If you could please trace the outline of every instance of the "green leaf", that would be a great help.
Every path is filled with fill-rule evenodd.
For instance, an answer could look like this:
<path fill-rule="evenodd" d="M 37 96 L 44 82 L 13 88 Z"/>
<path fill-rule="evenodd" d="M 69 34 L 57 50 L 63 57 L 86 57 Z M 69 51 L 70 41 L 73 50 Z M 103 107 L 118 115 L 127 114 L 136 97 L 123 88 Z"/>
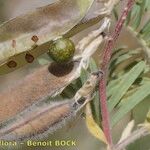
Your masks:
<path fill-rule="evenodd" d="M 89 68 L 91 72 L 99 71 L 98 70 L 98 68 L 96 63 L 94 59 L 92 58 L 90 59 Z"/>
<path fill-rule="evenodd" d="M 110 80 L 108 85 L 107 86 L 107 97 L 109 97 L 113 95 L 116 91 L 116 89 L 117 89 L 120 82 L 122 78 L 122 76 L 114 80 Z"/>
<path fill-rule="evenodd" d="M 99 91 L 95 91 L 95 96 L 91 104 L 92 108 L 92 112 L 95 120 L 97 123 L 98 124 L 100 124 L 100 115 L 101 117 L 100 110 L 100 104 L 99 95 Z M 97 64 L 96 63 L 94 59 L 92 58 L 91 57 L 89 66 L 90 72 L 94 72 L 98 70 Z"/>
<path fill-rule="evenodd" d="M 137 2 L 137 3 L 134 7 L 132 11 L 132 15 L 131 20 L 132 18 L 132 23 L 131 24 L 133 25 L 131 25 L 133 29 L 135 29 L 136 30 L 139 26 L 141 22 L 143 14 L 145 10 L 145 4 L 146 0 L 141 0 L 143 1 Z"/>
<path fill-rule="evenodd" d="M 128 90 L 130 87 L 138 77 L 143 71 L 145 67 L 145 62 L 142 61 L 140 62 L 135 66 L 124 76 L 120 82 L 119 84 L 118 82 L 118 87 L 116 88 L 116 92 L 113 94 L 108 102 L 108 105 L 110 112 L 121 99 Z"/>
<path fill-rule="evenodd" d="M 143 123 L 144 122 L 148 111 L 150 107 L 150 96 L 146 97 L 146 98 L 142 100 L 143 101 L 139 103 L 132 111 L 132 116 L 135 121 L 136 124 Z"/>
<path fill-rule="evenodd" d="M 149 107 L 149 111 L 148 111 L 146 120 L 149 124 L 150 122 L 150 104 Z"/>
<path fill-rule="evenodd" d="M 133 8 L 132 12 L 131 13 L 131 18 L 130 19 L 132 28 L 136 29 L 139 25 L 139 22 L 141 19 L 139 15 L 140 15 L 140 6 L 139 5 L 135 5 Z M 132 22 L 131 20 L 132 18 Z"/>
<path fill-rule="evenodd" d="M 87 79 L 89 75 L 88 71 L 84 69 L 82 69 L 81 71 L 80 80 L 81 78 L 81 83 L 84 84 Z"/>
<path fill-rule="evenodd" d="M 77 87 L 73 86 L 75 85 L 69 84 L 63 91 L 61 94 L 64 98 L 68 98 L 69 99 L 73 98 L 73 97 L 77 91 L 76 90 Z"/>
<path fill-rule="evenodd" d="M 146 0 L 145 7 L 145 11 L 149 11 L 150 9 L 150 0 Z"/>
<path fill-rule="evenodd" d="M 130 11 L 125 22 L 126 25 L 129 25 L 131 19 L 131 15 L 132 11 Z"/>
<path fill-rule="evenodd" d="M 132 96 L 128 97 L 124 104 L 124 106 L 123 104 L 121 108 L 120 106 L 120 108 L 112 117 L 111 121 L 111 125 L 114 126 L 119 120 L 123 118 L 123 116 L 133 109 L 134 107 L 142 101 L 148 96 L 150 95 L 150 82 L 149 82 L 145 84 L 140 87 L 139 90 L 136 91 Z"/>
<path fill-rule="evenodd" d="M 141 30 L 140 29 L 140 34 L 145 34 L 145 33 L 150 31 L 150 18 L 145 24 Z"/>
<path fill-rule="evenodd" d="M 117 21 L 119 17 L 118 18 L 118 13 L 116 9 L 114 7 L 113 12 L 114 16 L 116 21 Z"/>
<path fill-rule="evenodd" d="M 150 18 L 145 24 L 141 30 L 140 30 L 139 34 L 142 34 L 140 36 L 144 38 L 147 34 L 150 34 Z"/>

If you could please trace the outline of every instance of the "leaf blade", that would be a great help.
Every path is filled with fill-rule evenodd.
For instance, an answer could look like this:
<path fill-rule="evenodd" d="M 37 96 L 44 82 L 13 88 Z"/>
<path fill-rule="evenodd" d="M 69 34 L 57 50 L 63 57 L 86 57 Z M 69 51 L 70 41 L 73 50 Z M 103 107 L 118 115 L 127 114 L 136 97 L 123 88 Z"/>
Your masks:
<path fill-rule="evenodd" d="M 129 71 L 120 82 L 118 88 L 116 88 L 116 90 L 117 92 L 113 94 L 109 101 L 108 102 L 108 107 L 110 111 L 114 108 L 114 107 L 120 100 L 127 91 L 129 88 L 134 82 L 140 74 L 141 74 L 145 67 L 145 62 L 142 61 L 140 62 Z"/>
<path fill-rule="evenodd" d="M 87 104 L 86 109 L 86 124 L 89 131 L 92 135 L 98 139 L 106 144 L 108 144 L 108 143 L 104 134 L 104 133 L 101 128 L 97 125 L 92 116 L 92 114 L 91 109 L 89 104 Z"/>
<path fill-rule="evenodd" d="M 120 108 L 113 116 L 111 120 L 111 125 L 113 126 L 127 113 L 132 109 L 145 98 L 149 95 L 150 95 L 150 89 L 149 91 L 150 86 L 150 82 L 147 83 L 139 88 L 140 89 L 136 91 L 133 95 L 129 97 L 122 107 L 120 107 Z"/>

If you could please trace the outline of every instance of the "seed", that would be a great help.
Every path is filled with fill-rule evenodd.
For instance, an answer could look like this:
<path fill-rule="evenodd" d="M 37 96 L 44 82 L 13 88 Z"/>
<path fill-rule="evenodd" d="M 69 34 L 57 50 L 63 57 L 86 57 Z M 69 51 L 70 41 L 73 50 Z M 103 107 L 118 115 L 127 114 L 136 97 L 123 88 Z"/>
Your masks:
<path fill-rule="evenodd" d="M 50 55 L 50 56 L 55 62 L 60 63 L 64 63 L 69 62 L 72 58 L 74 54 L 75 50 L 75 46 L 73 42 L 70 39 L 66 38 L 62 38 L 58 39 L 52 43 L 51 43 L 48 54 Z"/>
<path fill-rule="evenodd" d="M 14 61 L 12 60 L 8 62 L 7 65 L 9 68 L 15 68 L 17 65 L 18 64 Z"/>
<path fill-rule="evenodd" d="M 32 36 L 31 40 L 35 42 L 35 43 L 38 42 L 39 38 L 35 35 L 33 36 Z"/>
<path fill-rule="evenodd" d="M 25 56 L 25 58 L 28 63 L 32 63 L 34 61 L 34 57 L 30 54 L 28 52 Z"/>

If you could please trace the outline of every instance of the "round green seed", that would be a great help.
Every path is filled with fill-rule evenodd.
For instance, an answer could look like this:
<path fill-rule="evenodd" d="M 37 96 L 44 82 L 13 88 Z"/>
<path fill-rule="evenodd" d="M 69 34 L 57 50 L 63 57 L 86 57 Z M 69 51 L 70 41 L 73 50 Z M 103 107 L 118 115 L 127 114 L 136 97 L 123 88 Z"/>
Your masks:
<path fill-rule="evenodd" d="M 62 38 L 58 39 L 52 43 L 51 44 L 49 50 L 49 54 L 50 56 L 55 62 L 60 63 L 64 63 L 69 62 L 72 58 L 74 54 L 75 50 L 75 46 L 73 42 L 70 39 L 66 38 Z"/>

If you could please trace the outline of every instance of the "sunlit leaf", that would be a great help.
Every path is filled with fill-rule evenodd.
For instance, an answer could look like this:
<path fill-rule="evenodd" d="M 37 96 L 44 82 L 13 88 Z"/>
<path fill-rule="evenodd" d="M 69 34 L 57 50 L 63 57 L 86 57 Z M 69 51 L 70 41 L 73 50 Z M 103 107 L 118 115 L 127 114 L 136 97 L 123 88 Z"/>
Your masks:
<path fill-rule="evenodd" d="M 131 133 L 134 126 L 134 120 L 133 120 L 129 122 L 123 131 L 120 139 L 118 143 L 120 143 L 127 138 L 128 138 L 128 135 L 129 137 Z"/>
<path fill-rule="evenodd" d="M 101 128 L 97 125 L 92 116 L 92 114 L 91 109 L 89 104 L 87 104 L 86 109 L 86 124 L 89 131 L 92 135 L 98 139 L 106 144 L 108 144 L 105 136 Z"/>

